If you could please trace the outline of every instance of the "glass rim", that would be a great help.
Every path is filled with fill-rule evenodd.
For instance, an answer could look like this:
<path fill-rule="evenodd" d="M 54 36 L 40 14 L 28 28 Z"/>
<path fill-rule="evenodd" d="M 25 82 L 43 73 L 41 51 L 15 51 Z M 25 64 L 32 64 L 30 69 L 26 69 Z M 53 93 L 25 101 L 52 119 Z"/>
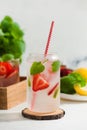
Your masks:
<path fill-rule="evenodd" d="M 33 55 L 31 56 L 35 55 L 33 56 L 38 55 L 44 55 L 44 56 L 51 55 L 59 55 L 56 53 L 49 53 L 45 55 L 46 54 L 42 53 L 29 53 L 28 56 Z"/>

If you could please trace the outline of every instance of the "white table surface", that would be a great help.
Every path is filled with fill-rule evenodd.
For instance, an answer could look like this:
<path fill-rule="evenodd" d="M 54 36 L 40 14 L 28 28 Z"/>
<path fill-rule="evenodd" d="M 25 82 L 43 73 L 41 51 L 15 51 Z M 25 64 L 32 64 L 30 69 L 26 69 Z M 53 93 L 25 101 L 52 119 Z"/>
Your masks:
<path fill-rule="evenodd" d="M 60 108 L 64 109 L 65 111 L 65 116 L 63 118 L 55 120 L 47 120 L 41 121 L 28 119 L 24 118 L 21 114 L 21 112 L 26 106 L 27 108 L 27 106 L 26 102 L 13 108 L 9 110 L 0 110 L 0 130 L 39 130 L 37 129 L 44 130 L 50 130 L 48 129 L 53 130 L 87 130 L 87 102 L 79 102 L 71 101 L 61 100 L 61 103 Z"/>

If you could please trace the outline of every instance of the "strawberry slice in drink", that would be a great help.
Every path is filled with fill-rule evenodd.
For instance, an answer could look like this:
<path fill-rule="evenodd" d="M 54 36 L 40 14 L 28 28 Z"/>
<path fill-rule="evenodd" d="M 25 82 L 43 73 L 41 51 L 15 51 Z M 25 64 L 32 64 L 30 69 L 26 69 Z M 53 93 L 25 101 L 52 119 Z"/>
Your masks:
<path fill-rule="evenodd" d="M 32 87 L 33 91 L 37 91 L 45 89 L 49 87 L 49 83 L 39 74 L 37 74 L 33 76 L 33 89 Z"/>

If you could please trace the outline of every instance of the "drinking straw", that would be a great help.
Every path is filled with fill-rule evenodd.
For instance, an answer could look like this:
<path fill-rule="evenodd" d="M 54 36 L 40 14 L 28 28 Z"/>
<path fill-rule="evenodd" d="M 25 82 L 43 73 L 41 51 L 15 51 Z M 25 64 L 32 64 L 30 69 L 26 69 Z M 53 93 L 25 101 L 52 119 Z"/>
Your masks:
<path fill-rule="evenodd" d="M 54 21 L 52 21 L 51 24 L 49 33 L 47 41 L 45 50 L 44 55 L 46 56 L 48 52 L 50 42 L 53 30 L 54 25 Z"/>

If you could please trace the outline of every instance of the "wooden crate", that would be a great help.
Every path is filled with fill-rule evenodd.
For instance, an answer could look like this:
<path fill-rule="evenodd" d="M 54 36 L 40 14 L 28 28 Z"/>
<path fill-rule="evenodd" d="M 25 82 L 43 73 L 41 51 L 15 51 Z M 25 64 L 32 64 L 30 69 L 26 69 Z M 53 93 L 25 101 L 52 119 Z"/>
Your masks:
<path fill-rule="evenodd" d="M 25 101 L 26 101 L 26 88 L 27 84 L 26 81 L 26 77 L 20 77 L 20 82 L 17 83 L 6 87 L 0 87 L 0 109 L 4 109 L 2 110 L 7 109 L 8 109 L 18 105 Z"/>

